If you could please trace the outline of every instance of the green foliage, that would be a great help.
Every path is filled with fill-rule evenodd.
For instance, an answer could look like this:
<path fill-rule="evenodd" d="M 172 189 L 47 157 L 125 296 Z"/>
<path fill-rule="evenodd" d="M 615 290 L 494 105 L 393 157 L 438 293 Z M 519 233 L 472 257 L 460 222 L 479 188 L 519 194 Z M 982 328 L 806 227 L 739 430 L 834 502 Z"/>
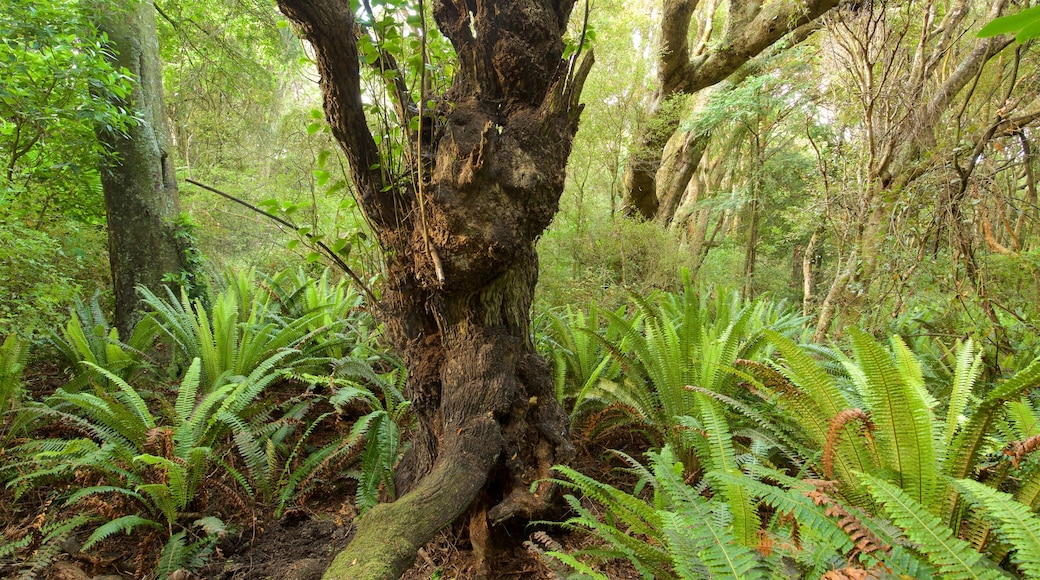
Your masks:
<path fill-rule="evenodd" d="M 892 338 L 891 355 L 868 335 L 856 329 L 851 329 L 851 342 L 856 362 L 847 361 L 846 366 L 865 407 L 871 414 L 871 421 L 876 427 L 875 438 L 880 459 L 880 468 L 894 473 L 898 484 L 909 496 L 922 505 L 932 506 L 936 500 L 938 487 L 937 456 L 934 442 L 935 418 L 930 409 L 935 404 L 925 390 L 918 361 L 898 336 Z"/>
<path fill-rule="evenodd" d="M 860 474 L 875 500 L 881 504 L 884 510 L 904 531 L 909 539 L 915 543 L 920 551 L 944 578 L 1001 578 L 1002 576 L 992 565 L 988 565 L 982 554 L 974 551 L 968 543 L 954 536 L 953 532 L 924 506 L 914 500 L 896 485 L 866 474 Z"/>
<path fill-rule="evenodd" d="M 13 530 L 7 530 L 0 540 L 0 573 L 6 578 L 13 578 L 19 580 L 30 580 L 41 576 L 63 552 L 65 541 L 76 533 L 78 529 L 90 523 L 93 518 L 82 514 L 70 516 L 53 510 L 43 513 L 28 527 L 14 530 L 13 534 L 7 535 Z"/>
<path fill-rule="evenodd" d="M 210 555 L 214 552 L 218 541 L 226 532 L 223 522 L 217 518 L 211 516 L 194 521 L 191 529 L 185 529 L 172 535 L 161 551 L 155 572 L 156 578 L 167 578 L 177 570 L 196 571 L 206 564 Z"/>
<path fill-rule="evenodd" d="M 622 369 L 621 376 L 616 382 L 600 379 L 598 387 L 604 399 L 624 406 L 638 423 L 655 432 L 681 454 L 703 438 L 691 438 L 688 429 L 679 428 L 679 418 L 689 416 L 704 424 L 718 418 L 713 408 L 716 403 L 687 388 L 692 386 L 723 395 L 732 394 L 739 378 L 744 375 L 735 368 L 736 360 L 751 359 L 762 354 L 765 347 L 762 332 L 767 327 L 789 332 L 799 327 L 800 318 L 764 300 L 744 303 L 736 292 L 726 297 L 709 292 L 701 293 L 687 278 L 682 294 L 661 294 L 648 300 L 633 295 L 635 312 L 630 318 L 605 310 L 601 314 L 608 323 L 608 334 L 596 336 Z"/>
<path fill-rule="evenodd" d="M 233 285 L 213 298 L 212 308 L 208 309 L 201 300 L 192 301 L 183 289 L 179 301 L 169 289 L 164 301 L 145 288 L 139 290 L 162 334 L 186 360 L 198 358 L 202 361 L 204 392 L 213 392 L 221 382 L 248 375 L 277 356 L 281 367 L 292 368 L 296 365 L 316 362 L 307 358 L 323 354 L 324 343 L 313 338 L 322 334 L 332 335 L 345 321 L 332 322 L 326 327 L 314 328 L 316 322 L 325 319 L 325 310 L 334 306 L 329 303 L 323 303 L 295 318 L 282 317 L 278 304 L 271 295 L 254 289 L 255 275 L 251 272 L 242 275 Z"/>
<path fill-rule="evenodd" d="M 51 332 L 50 342 L 68 369 L 72 370 L 72 380 L 64 386 L 67 391 L 76 391 L 86 385 L 91 376 L 96 376 L 93 367 L 101 367 L 127 381 L 131 381 L 150 368 L 148 358 L 159 332 L 158 328 L 152 319 L 146 318 L 137 323 L 126 342 L 121 341 L 117 329 L 108 323 L 96 293 L 87 304 L 76 298 L 69 318 L 60 335 Z"/>
<path fill-rule="evenodd" d="M 1014 33 L 1016 41 L 1021 44 L 1040 36 L 1040 7 L 1033 7 L 1024 9 L 1015 14 L 1008 15 L 997 18 L 985 25 L 978 33 L 979 38 L 985 38 L 998 35 Z"/>
<path fill-rule="evenodd" d="M 574 231 L 564 230 L 563 223 L 547 233 L 539 245 L 541 268 L 536 300 L 545 309 L 595 302 L 608 309 L 617 309 L 625 304 L 629 293 L 647 296 L 656 291 L 677 291 L 681 289 L 677 275 L 682 269 L 695 266 L 686 248 L 676 239 L 675 234 L 651 223 L 624 218 L 619 215 L 611 220 L 588 218 L 591 223 L 578 225 Z"/>
<path fill-rule="evenodd" d="M 29 351 L 29 342 L 14 335 L 8 335 L 0 346 L 0 414 L 6 415 L 10 412 L 17 411 L 20 405 L 22 396 L 21 377 L 28 359 Z"/>
<path fill-rule="evenodd" d="M 175 273 L 168 273 L 163 277 L 163 281 L 185 290 L 189 299 L 207 301 L 209 292 L 205 269 L 206 261 L 199 248 L 199 241 L 197 235 L 198 225 L 187 212 L 181 212 L 176 218 L 174 235 L 182 260 L 183 269 Z"/>
<path fill-rule="evenodd" d="M 132 121 L 126 112 L 116 107 L 108 97 L 126 98 L 131 88 L 130 79 L 124 71 L 115 70 L 106 59 L 106 39 L 89 24 L 79 2 L 67 0 L 42 4 L 31 0 L 5 0 L 0 16 L 0 62 L 4 63 L 4 82 L 0 89 L 0 165 L 6 169 L 0 175 L 0 218 L 7 222 L 17 218 L 40 228 L 58 216 L 88 223 L 99 223 L 103 215 L 102 199 L 97 193 L 98 174 L 95 168 L 102 153 L 95 137 L 95 129 L 120 132 Z"/>
<path fill-rule="evenodd" d="M 0 326 L 28 335 L 39 335 L 59 326 L 67 316 L 66 308 L 82 290 L 99 284 L 98 268 L 103 278 L 108 266 L 85 248 L 104 243 L 94 232 L 79 229 L 71 224 L 53 235 L 31 228 L 18 221 L 0 222 L 0 297 Z"/>
<path fill-rule="evenodd" d="M 1017 501 L 1008 494 L 996 490 L 981 483 L 971 480 L 957 480 L 954 485 L 968 496 L 969 501 L 981 509 L 983 517 L 996 525 L 997 534 L 1007 543 L 1013 547 L 1014 552 L 1012 558 L 1025 577 L 1040 577 L 1040 518 L 1031 512 L 1029 507 Z"/>
<path fill-rule="evenodd" d="M 619 339 L 620 327 L 606 319 L 600 308 L 593 303 L 589 308 L 588 317 L 581 311 L 568 307 L 558 313 L 548 312 L 543 320 L 536 321 L 536 326 L 547 321 L 547 327 L 535 335 L 543 338 L 538 350 L 554 363 L 554 382 L 556 397 L 560 403 L 569 406 L 572 419 L 581 413 L 586 405 L 606 404 L 608 397 L 600 387 L 602 381 L 609 383 L 615 380 L 622 369 L 605 344 L 615 344 Z M 615 315 L 620 318 L 623 312 L 619 311 Z"/>
<path fill-rule="evenodd" d="M 410 402 L 405 400 L 400 389 L 404 386 L 405 374 L 402 368 L 385 378 L 372 382 L 381 389 L 382 400 L 371 391 L 353 386 L 350 381 L 341 384 L 340 388 L 329 398 L 329 402 L 339 409 L 356 401 L 365 405 L 371 410 L 356 421 L 345 439 L 337 445 L 338 449 L 332 453 L 338 454 L 345 453 L 363 441 L 365 445 L 361 454 L 359 470 L 351 475 L 358 480 L 357 505 L 363 513 L 378 503 L 380 488 L 392 495 L 394 487 L 393 482 L 394 469 L 405 448 L 402 443 L 402 430 L 411 425 Z"/>
<path fill-rule="evenodd" d="M 739 487 L 782 514 L 794 519 L 795 532 L 782 516 L 773 519 L 769 531 L 762 531 L 751 547 L 738 539 L 727 501 L 702 487 L 691 487 L 683 479 L 684 467 L 667 447 L 661 452 L 648 454 L 651 466 L 649 470 L 624 455 L 641 480 L 634 493 L 627 493 L 562 466 L 554 468 L 567 479 L 558 482 L 602 506 L 602 515 L 597 517 L 586 503 L 573 496 L 567 496 L 568 503 L 576 514 L 562 524 L 567 527 L 589 530 L 606 545 L 579 551 L 561 560 L 586 573 L 595 570 L 573 556 L 595 561 L 616 558 L 628 558 L 644 578 L 755 578 L 792 572 L 783 562 L 783 557 L 811 565 L 806 577 L 817 576 L 847 562 L 846 557 L 855 555 L 857 548 L 849 534 L 865 532 L 843 528 L 849 521 L 836 519 L 825 506 L 818 505 L 811 497 L 815 491 L 811 485 L 771 472 L 771 476 L 790 481 L 788 490 L 763 483 L 738 472 L 718 471 L 709 473 L 708 480 L 723 489 L 733 486 Z M 878 554 L 861 554 L 865 565 L 876 566 Z M 918 568 L 911 566 L 896 566 L 900 572 L 915 573 Z M 640 490 L 644 484 L 651 484 L 652 498 Z M 771 547 L 755 551 L 759 541 Z"/>

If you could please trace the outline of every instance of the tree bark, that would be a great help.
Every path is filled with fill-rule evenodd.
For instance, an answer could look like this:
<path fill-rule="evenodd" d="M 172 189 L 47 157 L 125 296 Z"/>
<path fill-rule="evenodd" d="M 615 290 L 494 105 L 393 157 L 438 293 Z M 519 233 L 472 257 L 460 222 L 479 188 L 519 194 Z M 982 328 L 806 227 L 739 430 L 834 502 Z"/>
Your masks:
<path fill-rule="evenodd" d="M 624 213 L 650 220 L 658 215 L 662 196 L 657 181 L 658 171 L 664 167 L 662 160 L 666 145 L 679 128 L 681 117 L 675 106 L 680 95 L 690 95 L 724 81 L 741 66 L 793 31 L 801 29 L 806 37 L 811 30 L 808 25 L 838 4 L 838 0 L 808 0 L 804 2 L 772 2 L 764 6 L 757 2 L 732 3 L 724 36 L 717 49 L 691 56 L 688 41 L 690 21 L 698 2 L 687 0 L 665 0 L 662 21 L 662 47 L 658 70 L 659 87 L 647 122 L 634 147 L 625 171 L 626 196 L 623 205 Z M 696 167 L 695 157 L 691 156 L 683 161 Z M 684 169 L 687 183 L 692 172 Z M 695 154 L 695 146 L 686 149 Z M 685 189 L 685 182 L 679 190 Z"/>
<path fill-rule="evenodd" d="M 127 102 L 118 102 L 139 120 L 122 135 L 98 127 L 98 138 L 112 154 L 101 170 L 107 220 L 109 256 L 115 299 L 115 324 L 122 336 L 128 336 L 138 317 L 138 299 L 135 288 L 140 285 L 159 292 L 166 275 L 183 271 L 182 252 L 177 239 L 175 220 L 180 211 L 174 166 L 169 159 L 170 140 L 164 105 L 154 7 L 151 1 L 127 1 L 115 11 L 110 4 L 96 7 L 94 20 L 99 30 L 108 35 L 114 67 L 128 69 L 135 79 L 133 90 Z"/>
<path fill-rule="evenodd" d="M 536 241 L 558 209 L 566 164 L 582 107 L 577 100 L 592 61 L 590 53 L 578 61 L 564 62 L 562 36 L 574 2 L 440 0 L 432 6 L 436 25 L 454 45 L 459 61 L 453 84 L 444 95 L 425 94 L 420 102 L 437 101 L 430 115 L 433 127 L 415 158 L 427 161 L 401 175 L 390 175 L 366 124 L 361 97 L 354 17 L 347 2 L 336 0 L 279 0 L 280 8 L 314 47 L 328 121 L 349 162 L 360 202 L 382 246 L 387 273 L 379 310 L 390 341 L 403 357 L 409 371 L 406 393 L 419 419 L 412 446 L 397 471 L 398 501 L 376 506 L 360 520 L 355 538 L 327 571 L 325 578 L 396 578 L 414 562 L 416 550 L 469 509 L 471 526 L 497 525 L 513 517 L 532 518 L 551 504 L 554 489 L 544 481 L 531 491 L 532 483 L 548 476 L 552 465 L 568 461 L 574 452 L 567 433 L 567 417 L 554 396 L 549 366 L 535 351 L 530 336 L 530 309 L 537 277 Z"/>

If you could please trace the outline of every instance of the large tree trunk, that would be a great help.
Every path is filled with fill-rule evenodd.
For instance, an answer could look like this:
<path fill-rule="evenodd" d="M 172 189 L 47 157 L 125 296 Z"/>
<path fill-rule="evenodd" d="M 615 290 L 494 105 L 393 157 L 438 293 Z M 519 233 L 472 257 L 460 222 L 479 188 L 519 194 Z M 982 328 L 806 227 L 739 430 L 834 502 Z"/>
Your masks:
<path fill-rule="evenodd" d="M 111 4 L 97 7 L 95 21 L 100 31 L 108 35 L 115 67 L 128 69 L 136 81 L 128 101 L 117 103 L 138 118 L 124 136 L 98 127 L 98 137 L 112 154 L 101 172 L 107 218 L 109 254 L 116 306 L 115 325 L 123 336 L 127 336 L 136 321 L 139 301 L 136 292 L 138 284 L 159 292 L 166 275 L 183 271 L 182 254 L 177 241 L 175 219 L 180 211 L 173 163 L 168 157 L 170 141 L 163 99 L 154 6 L 151 1 L 129 0 L 114 11 Z"/>
<path fill-rule="evenodd" d="M 563 35 L 573 1 L 435 1 L 434 20 L 456 49 L 460 63 L 452 86 L 445 95 L 424 95 L 421 103 L 436 98 L 431 131 L 412 136 L 427 163 L 399 177 L 386 174 L 362 109 L 354 17 L 347 2 L 336 0 L 279 0 L 282 11 L 298 25 L 315 50 L 328 121 L 348 158 L 360 201 L 383 247 L 388 272 L 379 310 L 391 341 L 404 357 L 409 373 L 406 389 L 420 422 L 411 448 L 398 470 L 398 501 L 374 507 L 361 521 L 355 539 L 326 572 L 326 578 L 396 578 L 413 563 L 417 549 L 469 509 L 471 536 L 476 544 L 488 536 L 487 528 L 517 517 L 529 518 L 541 512 L 553 498 L 550 484 L 542 482 L 532 493 L 530 484 L 549 475 L 551 466 L 572 457 L 565 414 L 553 394 L 549 365 L 535 352 L 530 336 L 530 309 L 537 277 L 535 242 L 557 211 L 566 165 L 581 109 L 577 98 L 591 62 L 591 53 L 579 65 L 562 61 Z"/>

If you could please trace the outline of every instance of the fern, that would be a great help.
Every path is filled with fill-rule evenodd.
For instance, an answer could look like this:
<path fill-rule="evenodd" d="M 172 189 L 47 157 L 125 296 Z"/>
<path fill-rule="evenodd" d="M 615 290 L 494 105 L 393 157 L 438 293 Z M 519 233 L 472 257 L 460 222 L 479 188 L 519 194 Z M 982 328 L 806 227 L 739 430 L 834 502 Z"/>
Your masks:
<path fill-rule="evenodd" d="M 757 559 L 747 547 L 752 544 L 742 535 L 757 534 L 758 517 L 750 503 L 749 496 L 744 488 L 734 483 L 724 486 L 729 500 L 724 507 L 705 501 L 680 479 L 681 466 L 675 465 L 668 449 L 658 454 L 651 454 L 655 487 L 666 499 L 667 505 L 674 506 L 674 510 L 658 510 L 677 570 L 685 577 L 690 577 L 697 566 L 693 563 L 698 561 L 711 576 L 726 577 L 758 577 L 762 575 Z M 738 509 L 747 509 L 750 513 L 739 515 L 746 520 L 741 522 L 736 514 Z M 752 521 L 755 528 L 748 529 Z"/>
<path fill-rule="evenodd" d="M 651 453 L 651 471 L 623 454 L 635 473 L 653 485 L 654 495 L 652 502 L 622 491 L 563 466 L 554 468 L 564 479 L 556 481 L 562 486 L 579 492 L 586 497 L 602 505 L 606 511 L 606 521 L 596 518 L 573 496 L 566 497 L 576 515 L 563 523 L 566 527 L 587 529 L 609 545 L 605 548 L 581 551 L 582 554 L 610 558 L 623 557 L 629 559 L 645 578 L 704 577 L 759 577 L 766 573 L 759 558 L 734 535 L 733 517 L 727 502 L 706 499 L 695 490 L 686 485 L 682 478 L 683 466 L 677 462 L 668 447 L 659 454 Z M 736 487 L 724 483 L 723 488 Z"/>
<path fill-rule="evenodd" d="M 944 577 L 954 579 L 963 578 L 974 579 L 1001 578 L 1001 574 L 987 565 L 981 554 L 972 550 L 968 543 L 955 537 L 952 531 L 923 506 L 898 487 L 881 479 L 865 474 L 860 474 L 875 500 L 882 504 L 884 510 L 909 538 L 917 544 L 919 549 Z"/>
<path fill-rule="evenodd" d="M 1040 359 L 1036 359 L 1025 368 L 1003 383 L 992 389 L 988 395 L 976 406 L 968 420 L 954 437 L 952 446 L 948 449 L 943 467 L 944 475 L 956 480 L 968 478 L 977 466 L 986 449 L 986 438 L 989 434 L 990 428 L 1002 411 L 1007 401 L 1018 398 L 1030 390 L 1040 385 Z M 950 488 L 944 502 L 947 521 L 954 521 L 958 504 L 958 494 L 955 488 Z"/>
<path fill-rule="evenodd" d="M 830 428 L 835 417 L 842 412 L 854 407 L 838 387 L 834 378 L 803 348 L 778 333 L 767 330 L 764 334 L 777 348 L 786 365 L 779 370 L 788 382 L 775 385 L 774 390 L 778 390 L 777 402 L 800 427 L 805 436 L 820 449 L 834 448 L 834 473 L 842 484 L 841 493 L 854 505 L 865 505 L 868 500 L 861 489 L 856 473 L 872 471 L 877 468 L 877 462 L 861 439 L 857 430 L 852 424 L 843 424 L 840 432 L 832 433 Z M 834 444 L 834 436 L 840 437 L 840 443 Z M 817 468 L 822 473 L 822 465 Z"/>
<path fill-rule="evenodd" d="M 719 404 L 702 393 L 696 393 L 701 420 L 707 442 L 707 453 L 702 453 L 700 458 L 702 463 L 709 470 L 717 470 L 727 473 L 739 473 L 728 425 Z M 754 507 L 751 503 L 750 498 L 742 487 L 735 485 L 726 485 L 725 492 L 733 519 L 734 533 L 743 545 L 750 546 L 755 543 L 760 522 Z"/>
<path fill-rule="evenodd" d="M 79 529 L 93 522 L 94 518 L 84 514 L 79 514 L 69 517 L 55 517 L 54 513 L 48 511 L 40 514 L 26 530 L 7 530 L 4 536 L 0 536 L 0 562 L 7 560 L 14 564 L 7 570 L 0 564 L 0 573 L 12 572 L 8 577 L 19 580 L 35 578 L 52 564 L 55 558 L 62 554 L 64 541 Z M 8 540 L 7 534 L 22 535 L 16 539 Z M 20 569 L 20 573 L 16 577 L 13 572 Z"/>
<path fill-rule="evenodd" d="M 955 364 L 949 404 L 943 438 L 945 445 L 949 447 L 959 426 L 961 417 L 966 410 L 969 397 L 982 372 L 982 353 L 974 354 L 974 343 L 970 339 L 963 343 L 958 343 L 955 358 Z"/>
<path fill-rule="evenodd" d="M 10 411 L 16 410 L 20 404 L 21 392 L 21 376 L 27 362 L 29 353 L 29 343 L 14 334 L 7 336 L 0 347 L 0 414 L 5 414 Z"/>
<path fill-rule="evenodd" d="M 162 526 L 157 522 L 142 517 L 135 514 L 120 517 L 105 523 L 94 530 L 83 544 L 81 549 L 84 551 L 88 550 L 97 543 L 106 539 L 119 533 L 129 534 L 134 530 L 141 527 L 148 527 L 162 530 Z"/>
<path fill-rule="evenodd" d="M 863 376 L 859 383 L 860 391 L 872 413 L 872 421 L 877 427 L 876 436 L 882 456 L 883 467 L 890 468 L 898 474 L 900 486 L 917 502 L 927 507 L 935 504 L 938 488 L 937 457 L 933 435 L 933 416 L 923 396 L 923 386 L 915 386 L 915 382 L 920 380 L 920 369 L 915 360 L 912 365 L 905 362 L 911 356 L 898 338 L 893 338 L 894 350 L 903 353 L 903 370 L 896 366 L 891 355 L 865 333 L 853 328 L 850 333 L 858 367 Z"/>
<path fill-rule="evenodd" d="M 1017 501 L 1008 494 L 993 489 L 979 482 L 965 479 L 956 481 L 954 485 L 967 495 L 969 501 L 981 508 L 981 516 L 996 526 L 997 533 L 1003 541 L 1009 544 L 1014 551 L 1013 560 L 1026 577 L 1040 578 L 1040 518 L 1030 512 L 1029 507 Z"/>

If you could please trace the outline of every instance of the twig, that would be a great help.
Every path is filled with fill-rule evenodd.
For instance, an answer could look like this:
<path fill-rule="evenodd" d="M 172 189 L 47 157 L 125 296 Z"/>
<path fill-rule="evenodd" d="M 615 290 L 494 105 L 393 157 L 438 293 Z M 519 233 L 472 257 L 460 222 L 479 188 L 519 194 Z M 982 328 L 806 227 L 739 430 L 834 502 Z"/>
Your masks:
<path fill-rule="evenodd" d="M 323 252 L 327 258 L 331 260 L 356 283 L 366 295 L 373 307 L 379 308 L 379 302 L 375 295 L 359 276 L 330 248 L 323 242 L 307 235 L 308 240 L 317 245 Z M 300 235 L 300 228 L 284 219 L 270 213 L 241 199 L 195 180 L 188 178 L 186 182 L 194 185 L 221 196 L 231 201 L 241 205 L 276 222 L 277 223 L 290 229 Z"/>

